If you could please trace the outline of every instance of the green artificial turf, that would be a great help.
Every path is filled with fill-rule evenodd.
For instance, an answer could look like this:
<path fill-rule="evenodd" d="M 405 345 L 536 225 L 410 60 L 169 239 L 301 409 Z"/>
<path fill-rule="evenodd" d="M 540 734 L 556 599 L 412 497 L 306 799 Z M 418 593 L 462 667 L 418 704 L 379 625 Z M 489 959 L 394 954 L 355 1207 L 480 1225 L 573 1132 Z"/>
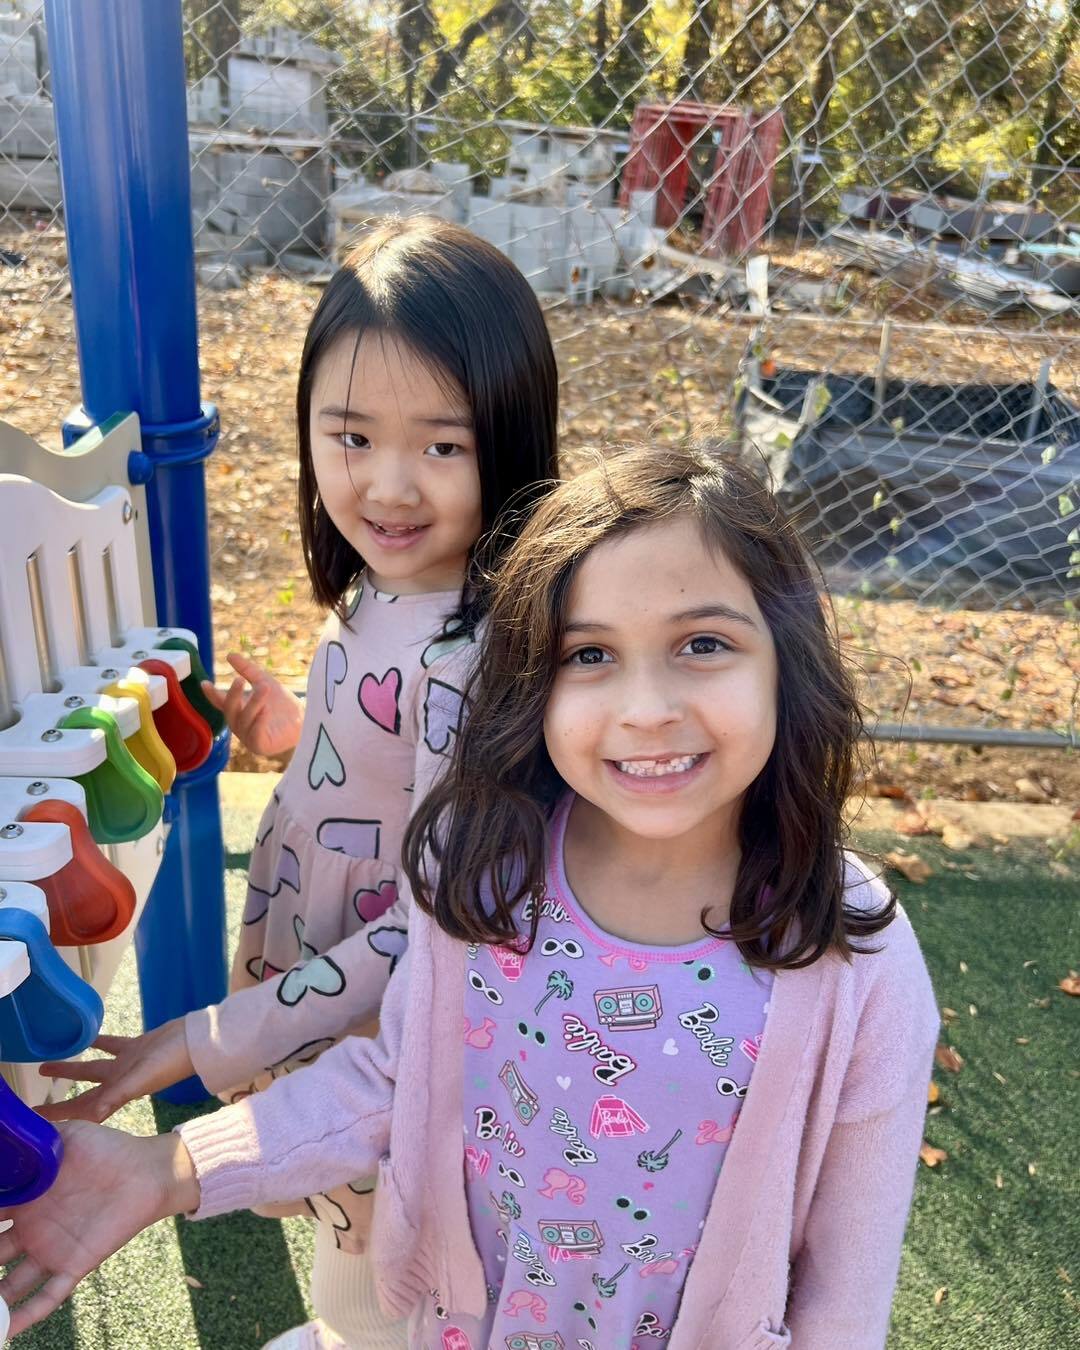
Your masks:
<path fill-rule="evenodd" d="M 923 855 L 935 872 L 921 887 L 897 880 L 895 885 L 922 943 L 940 1005 L 958 1013 L 942 1034 L 965 1060 L 958 1075 L 937 1070 L 942 1109 L 927 1121 L 926 1138 L 950 1156 L 932 1171 L 921 1163 L 893 1314 L 890 1350 L 1057 1350 L 1080 1343 L 1080 1004 L 1056 988 L 1069 969 L 1080 970 L 1080 867 L 1074 857 L 1070 876 L 1053 867 L 1045 844 L 1014 844 L 1002 853 L 949 854 L 936 842 L 902 841 Z M 312 1227 L 302 1219 L 275 1222 L 240 1214 L 204 1223 L 167 1222 L 141 1235 L 84 1282 L 69 1305 L 19 1340 L 22 1350 L 257 1350 L 269 1337 L 305 1319 Z M 231 928 L 239 921 L 245 849 L 253 836 L 257 812 L 226 812 Z M 133 959 L 128 958 L 109 1004 L 108 1028 L 117 1033 L 139 1029 Z M 113 1122 L 142 1134 L 170 1127 L 193 1111 L 137 1102 Z M 861 837 L 866 846 L 886 852 L 898 843 L 881 835 Z"/>

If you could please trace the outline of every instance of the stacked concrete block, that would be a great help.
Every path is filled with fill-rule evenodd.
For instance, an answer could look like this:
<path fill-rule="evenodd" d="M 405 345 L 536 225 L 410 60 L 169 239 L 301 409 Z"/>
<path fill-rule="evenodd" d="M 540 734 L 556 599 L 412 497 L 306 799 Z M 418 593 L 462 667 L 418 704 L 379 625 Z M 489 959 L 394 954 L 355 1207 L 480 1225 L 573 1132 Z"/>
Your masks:
<path fill-rule="evenodd" d="M 559 291 L 565 288 L 567 278 L 565 213 L 557 207 L 529 205 L 513 202 L 476 198 L 473 202 L 469 228 L 503 251 L 518 267 L 538 292 Z"/>
<path fill-rule="evenodd" d="M 458 223 L 467 224 L 470 216 L 472 189 L 470 169 L 465 162 L 433 162 L 427 166 L 429 171 L 449 188 L 455 214 L 453 217 Z"/>
<path fill-rule="evenodd" d="M 325 92 L 325 76 L 323 72 L 291 63 L 271 64 L 262 59 L 234 54 L 228 60 L 229 106 L 227 125 L 244 130 L 255 130 L 283 135 L 322 137 L 328 132 L 328 120 Z"/>
<path fill-rule="evenodd" d="M 192 205 L 196 227 L 206 225 L 223 234 L 233 234 L 276 255 L 287 249 L 318 251 L 325 247 L 328 234 L 327 201 L 330 195 L 331 168 L 328 153 L 318 150 L 300 161 L 270 145 L 257 150 L 219 148 L 212 143 L 197 148 L 192 175 Z"/>

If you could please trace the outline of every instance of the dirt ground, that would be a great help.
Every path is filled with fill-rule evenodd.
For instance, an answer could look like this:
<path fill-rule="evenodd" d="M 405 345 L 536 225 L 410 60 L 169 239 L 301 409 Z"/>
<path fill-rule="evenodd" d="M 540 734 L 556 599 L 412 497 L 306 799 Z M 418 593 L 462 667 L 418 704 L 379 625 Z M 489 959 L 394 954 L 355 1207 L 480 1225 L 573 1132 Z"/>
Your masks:
<path fill-rule="evenodd" d="M 244 649 L 290 684 L 302 684 L 321 621 L 308 596 L 295 522 L 296 465 L 292 399 L 302 336 L 319 294 L 318 286 L 267 271 L 230 290 L 199 290 L 203 394 L 221 408 L 222 440 L 207 466 L 215 628 L 220 669 L 229 648 Z M 1075 617 L 1004 609 L 992 612 L 929 609 L 910 602 L 839 598 L 836 605 L 842 635 L 861 672 L 864 702 L 883 722 L 1063 730 L 1080 719 L 1080 628 Z M 722 436 L 728 426 L 729 390 L 753 322 L 738 314 L 699 313 L 693 307 L 599 304 L 584 308 L 553 304 L 547 312 L 561 367 L 565 470 L 576 471 L 592 451 L 621 443 Z M 839 317 L 776 316 L 759 336 L 779 362 L 859 372 L 874 368 L 883 312 L 914 324 L 946 317 L 952 327 L 893 331 L 890 371 L 899 375 L 970 380 L 1030 379 L 1043 355 L 1055 358 L 1054 380 L 1065 395 L 1080 403 L 1080 329 L 1035 330 L 1032 322 L 995 320 L 995 332 L 979 331 L 986 316 L 944 307 L 932 297 L 909 296 L 901 305 L 886 283 L 860 278 L 849 289 L 849 309 Z M 7 231 L 0 244 L 29 255 L 19 269 L 0 268 L 0 416 L 54 446 L 63 416 L 78 399 L 78 377 L 61 234 Z M 885 795 L 1041 801 L 1080 805 L 1080 756 L 1076 752 L 881 744 L 870 788 Z M 773 257 L 805 276 L 834 274 L 821 249 Z M 240 751 L 233 768 L 266 767 Z"/>

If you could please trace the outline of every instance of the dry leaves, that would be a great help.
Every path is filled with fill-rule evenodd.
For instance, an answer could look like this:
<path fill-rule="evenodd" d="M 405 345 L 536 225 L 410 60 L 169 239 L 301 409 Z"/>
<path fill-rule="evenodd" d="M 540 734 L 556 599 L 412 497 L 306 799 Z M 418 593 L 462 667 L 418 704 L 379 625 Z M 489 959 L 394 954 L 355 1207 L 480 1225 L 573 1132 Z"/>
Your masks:
<path fill-rule="evenodd" d="M 965 1061 L 953 1047 L 940 1043 L 936 1046 L 934 1055 L 935 1063 L 940 1067 L 951 1073 L 959 1073 L 963 1066 Z"/>
<path fill-rule="evenodd" d="M 921 858 L 915 854 L 895 850 L 884 854 L 885 862 L 903 874 L 907 880 L 920 885 L 933 875 L 933 869 Z"/>
<path fill-rule="evenodd" d="M 939 1306 L 947 1299 L 949 1291 L 947 1287 L 941 1287 L 934 1292 L 933 1299 L 934 1306 Z"/>
<path fill-rule="evenodd" d="M 1070 970 L 1068 976 L 1059 981 L 1059 987 L 1067 994 L 1074 996 L 1080 996 L 1080 974 L 1073 970 Z"/>
<path fill-rule="evenodd" d="M 945 1150 L 936 1147 L 924 1140 L 920 1148 L 919 1157 L 926 1166 L 932 1168 L 947 1160 L 949 1156 Z"/>

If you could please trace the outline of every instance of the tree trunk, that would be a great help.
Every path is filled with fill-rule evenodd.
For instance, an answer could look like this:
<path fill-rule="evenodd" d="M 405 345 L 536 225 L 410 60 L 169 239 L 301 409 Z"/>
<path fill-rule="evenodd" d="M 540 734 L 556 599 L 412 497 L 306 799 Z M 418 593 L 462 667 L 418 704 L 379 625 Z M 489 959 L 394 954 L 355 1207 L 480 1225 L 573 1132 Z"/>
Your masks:
<path fill-rule="evenodd" d="M 608 108 L 611 102 L 612 94 L 607 78 L 610 37 L 607 15 L 606 0 L 598 0 L 596 7 L 596 19 L 593 37 L 593 50 L 594 70 L 590 78 L 589 84 L 591 95 L 599 108 Z"/>
<path fill-rule="evenodd" d="M 687 34 L 680 85 L 684 97 L 697 101 L 704 101 L 714 34 L 716 27 L 719 0 L 691 0 L 695 7 Z"/>

